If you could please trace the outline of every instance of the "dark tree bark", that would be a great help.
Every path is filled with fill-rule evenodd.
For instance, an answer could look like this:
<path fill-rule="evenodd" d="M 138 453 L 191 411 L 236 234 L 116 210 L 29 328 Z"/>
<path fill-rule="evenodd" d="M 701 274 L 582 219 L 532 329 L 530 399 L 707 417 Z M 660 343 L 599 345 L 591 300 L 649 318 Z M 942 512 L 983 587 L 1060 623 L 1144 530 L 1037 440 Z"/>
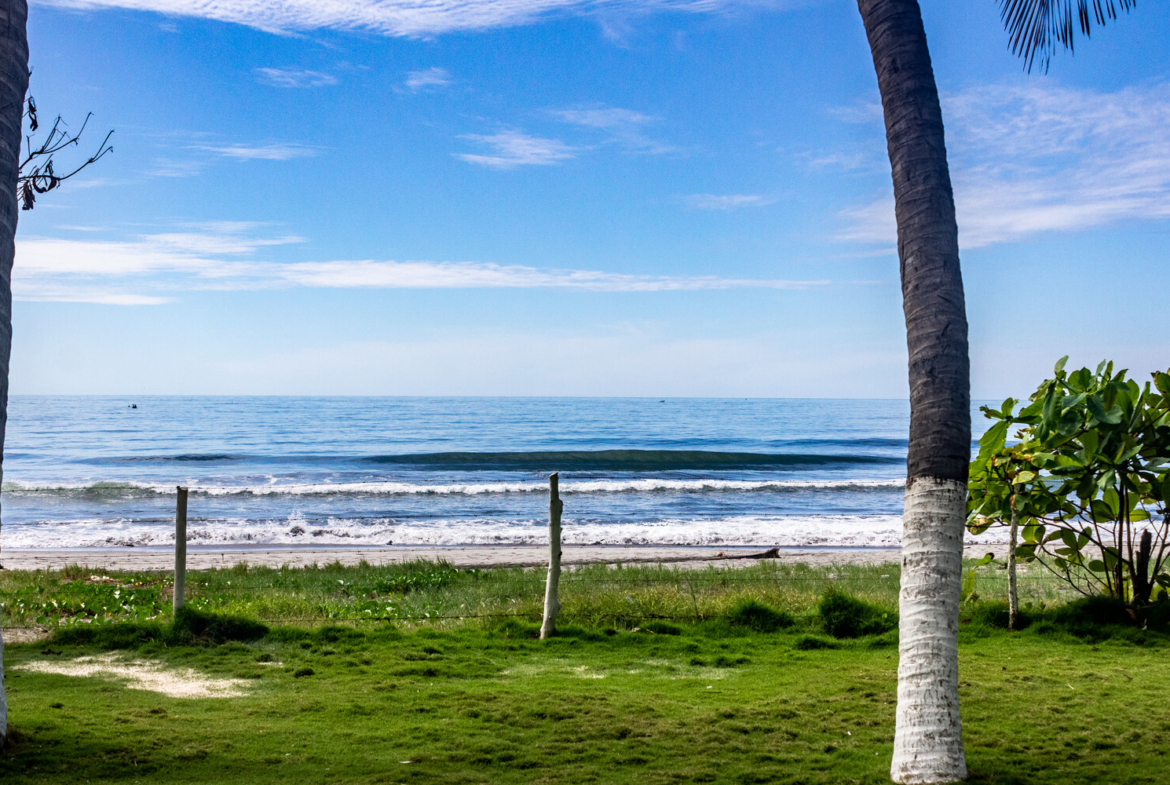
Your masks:
<path fill-rule="evenodd" d="M 17 194 L 21 145 L 21 131 L 24 103 L 29 78 L 26 27 L 28 8 L 25 0 L 0 0 L 0 483 L 3 475 L 3 448 L 6 429 L 12 330 L 12 301 L 11 278 L 15 250 L 14 243 L 18 215 Z M 0 639 L 0 740 L 7 735 L 7 705 L 3 687 L 2 644 Z"/>
<path fill-rule="evenodd" d="M 857 0 L 872 53 L 882 99 L 894 188 L 900 263 L 909 356 L 911 416 L 903 538 L 898 711 L 892 778 L 902 783 L 942 783 L 966 779 L 958 698 L 957 642 L 966 487 L 971 446 L 968 334 L 959 259 L 956 217 L 946 154 L 942 116 L 919 6 L 916 0 Z"/>

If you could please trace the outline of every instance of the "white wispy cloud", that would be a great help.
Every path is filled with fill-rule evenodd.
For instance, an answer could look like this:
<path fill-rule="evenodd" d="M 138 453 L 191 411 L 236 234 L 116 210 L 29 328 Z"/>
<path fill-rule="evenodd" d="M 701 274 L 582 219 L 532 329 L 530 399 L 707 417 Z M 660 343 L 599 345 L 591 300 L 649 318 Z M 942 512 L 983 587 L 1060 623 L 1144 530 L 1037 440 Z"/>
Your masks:
<path fill-rule="evenodd" d="M 561 122 L 601 132 L 605 142 L 617 144 L 635 153 L 652 154 L 663 154 L 676 152 L 676 148 L 661 143 L 651 138 L 646 134 L 645 127 L 656 121 L 655 117 L 638 111 L 623 108 L 598 106 L 600 107 L 580 107 L 554 110 L 550 113 Z"/>
<path fill-rule="evenodd" d="M 634 14 L 661 11 L 680 11 L 707 13 L 746 7 L 780 8 L 800 4 L 801 0 L 211 0 L 33 0 L 41 5 L 83 9 L 126 9 L 231 22 L 273 32 L 322 29 L 365 30 L 395 36 L 421 36 L 522 25 L 557 15 Z"/>
<path fill-rule="evenodd" d="M 416 93 L 426 90 L 441 88 L 450 85 L 453 81 L 448 71 L 438 67 L 433 67 L 428 69 L 408 72 L 402 86 L 407 92 Z"/>
<path fill-rule="evenodd" d="M 640 112 L 621 108 L 581 108 L 554 110 L 553 114 L 564 122 L 590 127 L 607 129 L 643 125 L 653 120 L 650 116 Z"/>
<path fill-rule="evenodd" d="M 306 88 L 334 85 L 338 83 L 336 76 L 312 70 L 263 67 L 255 69 L 257 76 L 261 82 L 277 87 L 288 88 Z"/>
<path fill-rule="evenodd" d="M 515 131 L 505 131 L 492 135 L 464 135 L 459 138 L 480 143 L 492 148 L 493 153 L 488 155 L 464 153 L 452 154 L 459 159 L 475 164 L 498 169 L 506 169 L 528 165 L 550 165 L 576 156 L 577 150 L 558 140 L 526 135 Z"/>
<path fill-rule="evenodd" d="M 712 276 L 656 276 L 623 274 L 598 271 L 542 269 L 518 265 L 500 265 L 470 262 L 390 261 L 331 261 L 318 263 L 299 263 L 284 265 L 280 273 L 282 280 L 305 286 L 337 288 L 562 288 L 617 292 L 691 291 L 754 287 L 781 289 L 797 289 L 825 285 L 828 281 L 803 281 L 772 279 L 737 279 Z"/>
<path fill-rule="evenodd" d="M 182 291 L 207 290 L 222 291 L 301 287 L 316 288 L 446 289 L 551 288 L 614 292 L 694 291 L 739 288 L 803 289 L 828 285 L 826 280 L 744 279 L 713 276 L 661 276 L 469 262 L 348 260 L 281 263 L 256 259 L 262 249 L 302 242 L 297 236 L 256 237 L 254 225 L 225 223 L 199 226 L 118 241 L 32 237 L 19 239 L 13 285 L 15 297 L 20 300 L 136 304 L 163 303 Z"/>
<path fill-rule="evenodd" d="M 196 149 L 214 153 L 222 157 L 237 160 L 260 160 L 283 161 L 306 157 L 312 157 L 319 153 L 318 148 L 306 145 L 293 143 L 248 144 L 237 143 L 235 144 L 197 146 Z"/>
<path fill-rule="evenodd" d="M 758 207 L 770 205 L 776 201 L 773 197 L 755 194 L 730 194 L 726 195 L 706 194 L 693 194 L 680 197 L 680 201 L 685 205 L 693 209 L 728 211 L 744 207 Z"/>
<path fill-rule="evenodd" d="M 205 165 L 205 161 L 186 159 L 178 159 L 167 157 L 160 157 L 152 160 L 146 170 L 146 174 L 156 177 L 181 178 L 194 176 L 200 173 Z"/>
<path fill-rule="evenodd" d="M 1032 84 L 1024 87 L 986 86 L 943 97 L 961 246 L 972 248 L 1013 241 L 1047 231 L 1078 231 L 1124 222 L 1170 218 L 1170 84 L 1128 88 L 1109 93 Z M 842 213 L 849 225 L 841 239 L 871 243 L 893 244 L 896 237 L 892 194 Z"/>

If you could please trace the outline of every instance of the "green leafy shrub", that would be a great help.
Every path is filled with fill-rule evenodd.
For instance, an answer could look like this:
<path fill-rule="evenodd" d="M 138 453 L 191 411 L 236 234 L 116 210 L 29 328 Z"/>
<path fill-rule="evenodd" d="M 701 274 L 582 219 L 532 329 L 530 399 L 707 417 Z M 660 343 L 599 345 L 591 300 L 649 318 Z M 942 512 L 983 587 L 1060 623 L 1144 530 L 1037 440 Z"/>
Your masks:
<path fill-rule="evenodd" d="M 831 587 L 821 598 L 817 606 L 824 631 L 835 638 L 854 638 L 869 635 L 879 635 L 897 627 L 897 615 L 886 611 L 879 607 L 858 599 Z"/>
<path fill-rule="evenodd" d="M 755 600 L 743 600 L 731 608 L 724 616 L 727 623 L 733 626 L 741 626 L 760 632 L 773 632 L 793 626 L 795 621 L 791 614 L 784 611 L 779 611 Z"/>
<path fill-rule="evenodd" d="M 1007 398 L 999 409 L 980 407 L 993 424 L 980 439 L 979 455 L 971 465 L 967 508 L 969 531 L 978 534 L 992 526 L 1017 525 L 1024 542 L 1015 550 L 1021 562 L 1039 560 L 1081 593 L 1102 593 L 1126 601 L 1137 610 L 1157 601 L 1170 591 L 1170 564 L 1163 557 L 1170 542 L 1170 394 L 1170 374 L 1157 371 L 1143 387 L 1106 361 L 1093 370 L 1064 371 L 1066 356 L 1055 365 L 1053 379 L 1045 380 L 1017 414 L 1015 399 Z M 1009 435 L 1017 441 L 1008 446 Z"/>

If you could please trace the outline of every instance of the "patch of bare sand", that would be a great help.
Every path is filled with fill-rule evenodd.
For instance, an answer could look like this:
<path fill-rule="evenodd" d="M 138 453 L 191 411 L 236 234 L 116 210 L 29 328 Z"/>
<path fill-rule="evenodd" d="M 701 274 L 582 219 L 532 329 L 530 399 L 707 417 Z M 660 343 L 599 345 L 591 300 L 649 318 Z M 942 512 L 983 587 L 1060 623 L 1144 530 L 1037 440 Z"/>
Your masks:
<path fill-rule="evenodd" d="M 52 631 L 47 628 L 39 627 L 11 627 L 0 630 L 3 640 L 6 645 L 11 644 L 19 644 L 40 642 L 51 637 Z"/>
<path fill-rule="evenodd" d="M 19 670 L 79 677 L 94 677 L 124 680 L 127 688 L 157 692 L 175 698 L 222 698 L 239 697 L 245 695 L 246 682 L 236 679 L 215 679 L 206 677 L 191 669 L 172 669 L 157 661 L 139 660 L 123 660 L 112 654 L 97 656 L 86 656 L 65 662 L 39 661 L 16 666 Z"/>

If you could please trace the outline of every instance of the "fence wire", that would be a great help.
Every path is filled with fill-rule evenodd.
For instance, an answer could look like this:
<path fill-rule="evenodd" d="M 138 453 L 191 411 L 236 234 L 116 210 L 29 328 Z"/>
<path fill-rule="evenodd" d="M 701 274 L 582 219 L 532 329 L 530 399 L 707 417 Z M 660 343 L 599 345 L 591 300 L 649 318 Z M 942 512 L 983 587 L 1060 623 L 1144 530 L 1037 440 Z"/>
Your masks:
<path fill-rule="evenodd" d="M 409 624 L 455 621 L 516 619 L 539 621 L 543 602 L 544 572 L 539 568 L 518 576 L 451 569 L 413 582 L 401 575 L 373 575 L 353 580 L 339 579 L 335 588 L 313 572 L 308 583 L 278 579 L 251 584 L 244 572 L 241 583 L 202 580 L 195 572 L 186 586 L 185 602 L 194 609 L 215 612 L 242 613 L 268 624 Z M 874 566 L 848 566 L 838 573 L 739 575 L 728 573 L 665 571 L 660 574 L 620 575 L 621 569 L 605 577 L 573 577 L 571 570 L 561 574 L 562 615 L 572 620 L 577 613 L 630 625 L 658 621 L 704 621 L 718 614 L 699 609 L 745 590 L 762 587 L 803 592 L 839 587 L 896 600 L 901 575 L 896 566 L 888 574 L 873 574 Z M 14 609 L 25 625 L 5 629 L 47 632 L 54 628 L 125 621 L 165 621 L 171 617 L 172 578 L 164 577 L 148 582 L 102 575 L 72 582 L 118 590 L 130 595 L 155 594 L 140 605 L 127 606 L 128 612 L 109 612 L 112 604 L 88 608 L 72 603 L 62 614 L 48 611 L 47 602 L 11 591 L 0 591 L 0 615 L 11 616 Z M 1022 600 L 1030 600 L 1046 592 L 1049 597 L 1073 595 L 1074 591 L 1049 574 L 1018 575 Z M 977 583 L 987 594 L 1006 594 L 1007 572 L 982 568 L 975 572 Z M 668 589 L 683 595 L 674 602 L 694 609 L 664 611 L 661 595 L 638 598 L 618 594 Z M 463 592 L 474 607 L 441 607 Z M 290 605 L 287 615 L 264 605 L 272 603 Z M 35 625 L 27 625 L 29 614 L 47 610 Z M 432 611 L 410 606 L 419 602 L 439 605 Z M 362 603 L 378 606 L 362 610 L 352 607 Z M 233 604 L 248 604 L 260 607 L 232 608 Z M 608 595 L 591 594 L 596 590 L 614 592 Z M 848 573 L 859 568 L 869 574 Z M 591 602 L 597 607 L 582 609 Z"/>

